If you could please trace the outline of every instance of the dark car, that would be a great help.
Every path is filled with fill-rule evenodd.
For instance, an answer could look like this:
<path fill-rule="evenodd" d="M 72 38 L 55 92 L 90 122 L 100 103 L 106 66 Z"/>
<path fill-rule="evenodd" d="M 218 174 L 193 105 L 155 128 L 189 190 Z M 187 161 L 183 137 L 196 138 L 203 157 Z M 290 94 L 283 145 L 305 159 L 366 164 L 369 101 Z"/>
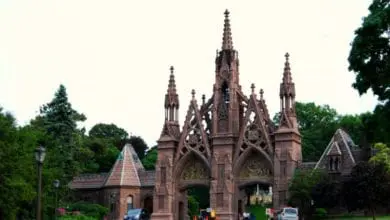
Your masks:
<path fill-rule="evenodd" d="M 124 220 L 149 220 L 150 218 L 150 216 L 147 210 L 145 209 L 130 209 L 132 210 L 128 210 L 127 214 L 124 216 Z"/>

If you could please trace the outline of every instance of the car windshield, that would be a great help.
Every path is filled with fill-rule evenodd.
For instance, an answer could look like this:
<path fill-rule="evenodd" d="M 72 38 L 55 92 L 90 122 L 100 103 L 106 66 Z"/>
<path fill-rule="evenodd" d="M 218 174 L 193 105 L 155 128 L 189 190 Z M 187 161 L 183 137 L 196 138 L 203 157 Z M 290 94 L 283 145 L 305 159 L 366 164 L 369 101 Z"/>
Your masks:
<path fill-rule="evenodd" d="M 297 210 L 293 208 L 285 208 L 284 211 L 284 213 L 288 214 L 292 214 L 296 215 L 297 214 Z"/>
<path fill-rule="evenodd" d="M 132 210 L 128 210 L 127 215 L 135 215 L 140 214 L 141 210 L 142 209 L 130 209 Z"/>

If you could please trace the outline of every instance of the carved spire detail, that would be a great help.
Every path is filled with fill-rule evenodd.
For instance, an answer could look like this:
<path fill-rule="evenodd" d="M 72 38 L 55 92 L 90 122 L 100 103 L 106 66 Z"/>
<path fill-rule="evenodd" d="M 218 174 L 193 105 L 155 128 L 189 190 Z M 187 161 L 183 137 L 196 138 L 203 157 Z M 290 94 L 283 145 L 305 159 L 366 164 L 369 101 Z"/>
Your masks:
<path fill-rule="evenodd" d="M 289 58 L 289 53 L 286 53 L 285 56 L 285 63 L 283 75 L 283 82 L 284 84 L 291 83 L 292 83 L 291 71 L 290 67 Z"/>
<path fill-rule="evenodd" d="M 170 68 L 170 73 L 168 86 L 167 93 L 165 97 L 165 102 L 164 104 L 165 108 L 173 107 L 174 106 L 177 108 L 179 108 L 179 102 L 178 95 L 176 90 L 176 86 L 174 72 L 174 68 L 172 65 Z"/>
<path fill-rule="evenodd" d="M 223 35 L 222 50 L 232 50 L 233 48 L 232 35 L 231 31 L 229 15 L 231 13 L 226 9 L 225 13 L 224 11 L 225 16 L 224 25 Z"/>

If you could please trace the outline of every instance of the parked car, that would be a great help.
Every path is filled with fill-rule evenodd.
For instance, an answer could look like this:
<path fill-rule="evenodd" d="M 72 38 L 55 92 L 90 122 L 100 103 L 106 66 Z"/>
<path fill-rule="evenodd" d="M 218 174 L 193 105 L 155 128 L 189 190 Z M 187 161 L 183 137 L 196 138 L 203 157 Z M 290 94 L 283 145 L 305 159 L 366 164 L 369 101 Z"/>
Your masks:
<path fill-rule="evenodd" d="M 146 209 L 130 209 L 124 217 L 124 220 L 148 220 L 150 219 L 150 215 Z"/>
<path fill-rule="evenodd" d="M 298 209 L 296 208 L 289 207 L 285 207 L 279 212 L 277 216 L 278 216 L 277 220 L 298 220 L 299 218 L 298 213 Z"/>

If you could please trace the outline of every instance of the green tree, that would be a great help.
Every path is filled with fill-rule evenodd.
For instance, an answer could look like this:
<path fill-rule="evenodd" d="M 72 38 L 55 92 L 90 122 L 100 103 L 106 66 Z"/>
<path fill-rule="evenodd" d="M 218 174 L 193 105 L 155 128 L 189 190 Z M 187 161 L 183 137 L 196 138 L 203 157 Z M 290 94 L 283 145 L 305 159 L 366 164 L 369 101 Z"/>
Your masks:
<path fill-rule="evenodd" d="M 336 110 L 327 105 L 317 105 L 312 102 L 306 103 L 296 102 L 296 113 L 300 132 L 302 136 L 302 155 L 304 161 L 317 161 L 320 157 L 328 144 L 333 135 L 338 128 L 342 128 L 348 132 L 356 144 L 359 144 L 365 140 L 365 129 L 362 115 L 339 115 Z M 273 120 L 276 125 L 278 125 L 279 119 L 279 113 L 274 116 Z"/>
<path fill-rule="evenodd" d="M 363 21 L 360 27 L 355 30 L 355 37 L 352 43 L 350 53 L 348 58 L 349 64 L 349 70 L 355 72 L 356 78 L 353 87 L 358 91 L 360 95 L 365 94 L 370 88 L 380 101 L 372 114 L 366 115 L 365 120 L 365 124 L 368 135 L 367 139 L 370 143 L 379 142 L 384 142 L 390 144 L 390 125 L 388 122 L 390 119 L 390 34 L 390 0 L 373 0 L 369 8 L 369 12 L 368 16 L 364 17 Z"/>
<path fill-rule="evenodd" d="M 115 140 L 123 140 L 127 138 L 128 138 L 129 135 L 128 134 L 124 129 L 119 127 L 114 124 L 109 124 L 99 123 L 95 125 L 94 125 L 89 132 L 89 136 L 91 137 L 100 138 L 112 138 Z"/>
<path fill-rule="evenodd" d="M 81 122 L 86 120 L 85 115 L 79 113 L 73 109 L 68 99 L 65 86 L 61 85 L 56 92 L 52 101 L 46 104 L 41 107 L 40 114 L 33 124 L 37 125 L 41 125 L 48 136 L 45 147 L 48 149 L 48 162 L 46 163 L 54 167 L 58 168 L 58 171 L 63 172 L 60 176 L 68 180 L 81 171 L 79 168 L 79 161 L 74 160 L 75 155 L 81 153 L 82 140 L 84 129 L 77 129 L 77 123 Z"/>
<path fill-rule="evenodd" d="M 360 94 L 366 93 L 368 89 L 372 89 L 373 93 L 378 96 L 379 101 L 388 101 L 390 98 L 390 0 L 373 0 L 372 4 L 369 7 L 369 15 L 364 18 L 361 26 L 355 32 L 356 35 L 352 43 L 352 47 L 348 58 L 349 64 L 349 70 L 356 73 L 356 79 L 353 87 L 358 90 Z"/>
<path fill-rule="evenodd" d="M 147 151 L 145 156 L 142 160 L 143 165 L 145 169 L 150 170 L 155 170 L 155 166 L 157 159 L 158 153 L 157 146 L 158 145 L 154 146 Z"/>
<path fill-rule="evenodd" d="M 142 137 L 138 136 L 132 136 L 128 139 L 124 140 L 125 143 L 130 143 L 133 147 L 137 154 L 140 160 L 141 160 L 144 158 L 146 151 L 148 148 L 147 144 L 146 143 L 143 139 Z M 121 146 L 122 148 L 124 144 L 122 144 Z"/>
<path fill-rule="evenodd" d="M 376 164 L 380 164 L 384 165 L 385 169 L 389 172 L 390 172 L 390 148 L 388 148 L 385 144 L 381 143 L 376 143 L 374 146 L 375 151 L 376 149 L 376 154 L 370 158 L 369 162 Z"/>
<path fill-rule="evenodd" d="M 390 187 L 389 186 L 390 181 L 388 173 L 383 165 L 384 164 L 377 164 L 366 162 L 360 162 L 352 169 L 351 176 L 349 180 L 344 183 L 343 189 L 345 201 L 350 210 L 359 209 L 366 209 L 370 210 L 374 220 L 376 215 L 376 211 L 380 206 L 384 207 L 384 206 L 388 205 L 388 196 Z"/>
<path fill-rule="evenodd" d="M 317 161 L 322 154 L 332 136 L 336 130 L 338 126 L 338 115 L 335 109 L 331 108 L 327 105 L 320 106 L 312 102 L 306 103 L 296 102 L 296 113 L 298 121 L 300 132 L 302 136 L 302 155 L 304 161 Z M 275 124 L 278 124 L 279 118 L 279 114 L 274 116 L 274 120 Z"/>
<path fill-rule="evenodd" d="M 319 183 L 315 184 L 315 185 L 312 190 L 311 195 L 316 207 L 327 208 L 333 208 L 341 205 L 340 200 L 341 202 L 342 188 L 342 183 L 338 181 L 333 180 L 328 177 L 324 177 Z"/>
<path fill-rule="evenodd" d="M 316 170 L 312 171 L 300 170 L 296 170 L 296 171 L 291 182 L 290 181 L 289 190 L 290 194 L 289 201 L 290 204 L 299 208 L 300 212 L 302 213 L 301 217 L 306 214 L 307 215 L 310 207 L 310 203 L 312 199 L 312 192 L 315 186 L 323 180 L 326 176 L 322 171 Z"/>
<path fill-rule="evenodd" d="M 34 138 L 31 134 L 19 131 L 16 127 L 14 117 L 10 114 L 4 113 L 0 107 L 0 188 L 0 219 L 16 219 L 17 215 L 23 211 L 20 207 L 24 206 L 31 207 L 31 202 L 35 196 L 35 175 L 34 156 L 33 152 L 35 148 Z"/>

